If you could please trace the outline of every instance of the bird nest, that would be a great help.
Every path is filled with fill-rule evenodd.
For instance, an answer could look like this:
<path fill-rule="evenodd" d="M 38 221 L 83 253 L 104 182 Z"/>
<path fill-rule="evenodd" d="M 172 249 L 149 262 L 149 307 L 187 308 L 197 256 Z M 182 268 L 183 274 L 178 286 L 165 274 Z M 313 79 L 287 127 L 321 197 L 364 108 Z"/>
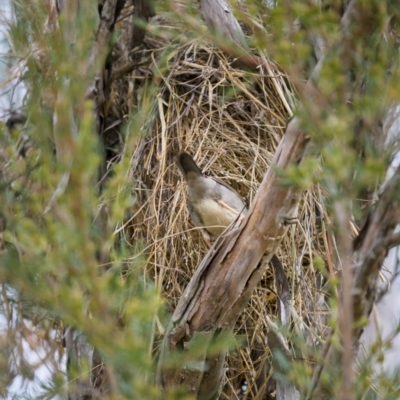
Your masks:
<path fill-rule="evenodd" d="M 131 169 L 133 191 L 137 200 L 133 213 L 126 225 L 130 227 L 128 241 L 134 245 L 141 241 L 146 259 L 147 272 L 154 280 L 164 299 L 168 312 L 172 313 L 192 276 L 208 249 L 198 229 L 191 224 L 186 203 L 186 187 L 172 159 L 181 149 L 191 154 L 205 174 L 215 176 L 231 185 L 247 202 L 251 203 L 263 178 L 271 163 L 295 104 L 293 91 L 288 80 L 274 63 L 264 57 L 264 65 L 256 75 L 233 67 L 230 60 L 220 51 L 197 40 L 182 45 L 155 49 L 152 57 L 148 56 L 147 78 L 157 82 L 156 92 L 152 102 L 151 115 L 142 128 L 146 133 L 127 150 L 132 152 Z M 321 275 L 312 262 L 317 255 L 326 260 L 327 240 L 324 227 L 324 208 L 320 189 L 316 187 L 304 193 L 299 207 L 297 224 L 292 224 L 277 253 L 282 263 L 290 285 L 293 310 L 291 328 L 303 334 L 309 344 L 316 344 L 326 332 L 325 308 Z M 271 372 L 269 351 L 266 334 L 268 328 L 267 316 L 274 320 L 278 311 L 273 271 L 268 268 L 245 309 L 237 321 L 235 330 L 240 344 L 228 356 L 222 399 L 246 398 L 261 399 L 274 389 L 268 383 Z M 126 106 L 128 93 L 139 73 L 137 69 L 130 78 L 114 83 L 119 87 L 121 110 Z M 164 328 L 160 322 L 154 346 L 159 345 Z M 167 61 L 162 71 L 156 63 L 164 57 Z"/>

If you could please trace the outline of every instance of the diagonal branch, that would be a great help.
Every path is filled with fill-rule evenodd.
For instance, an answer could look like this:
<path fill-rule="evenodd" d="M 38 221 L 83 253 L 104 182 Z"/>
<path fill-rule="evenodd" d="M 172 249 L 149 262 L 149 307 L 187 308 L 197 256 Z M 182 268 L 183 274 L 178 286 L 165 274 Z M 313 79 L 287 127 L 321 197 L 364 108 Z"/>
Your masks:
<path fill-rule="evenodd" d="M 399 241 L 400 235 L 393 233 L 397 225 L 400 221 L 400 199 L 398 194 L 398 190 L 400 183 L 400 167 L 398 167 L 390 180 L 386 185 L 377 203 L 374 211 L 369 217 L 369 222 L 362 232 L 363 240 L 358 251 L 353 294 L 354 309 L 353 313 L 354 321 L 359 321 L 361 318 L 366 317 L 370 314 L 375 298 L 377 291 L 376 283 L 378 278 L 378 275 L 389 249 Z M 357 344 L 363 327 L 359 324 L 356 324 L 354 331 L 354 337 Z"/>
<path fill-rule="evenodd" d="M 220 384 L 224 355 L 209 357 L 206 350 L 203 358 L 197 361 L 207 368 L 191 368 L 185 365 L 177 369 L 166 367 L 167 361 L 176 350 L 189 348 L 192 341 L 200 335 L 204 337 L 205 348 L 216 332 L 230 332 L 251 296 L 265 269 L 266 264 L 271 258 L 287 230 L 286 221 L 295 215 L 300 193 L 289 186 L 283 186 L 276 172 L 277 169 L 284 169 L 291 163 L 300 163 L 308 140 L 300 129 L 298 119 L 294 118 L 288 125 L 286 132 L 279 145 L 272 165 L 263 180 L 247 216 L 239 228 L 231 232 L 211 249 L 196 272 L 180 300 L 165 336 L 159 365 L 157 381 L 161 387 L 183 385 L 189 394 L 197 394 L 199 398 L 210 399 L 217 391 Z M 264 254 L 266 263 L 259 263 Z"/>

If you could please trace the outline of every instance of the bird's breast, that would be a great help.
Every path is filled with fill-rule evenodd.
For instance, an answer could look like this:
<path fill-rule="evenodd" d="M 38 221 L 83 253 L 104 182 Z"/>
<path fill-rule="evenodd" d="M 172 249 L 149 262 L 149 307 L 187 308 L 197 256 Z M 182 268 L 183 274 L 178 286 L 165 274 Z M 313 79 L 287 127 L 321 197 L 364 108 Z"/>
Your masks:
<path fill-rule="evenodd" d="M 209 199 L 203 199 L 195 203 L 194 207 L 200 216 L 203 223 L 208 232 L 212 234 L 214 237 L 218 237 L 232 221 L 236 217 L 235 215 L 219 205 L 215 200 Z"/>

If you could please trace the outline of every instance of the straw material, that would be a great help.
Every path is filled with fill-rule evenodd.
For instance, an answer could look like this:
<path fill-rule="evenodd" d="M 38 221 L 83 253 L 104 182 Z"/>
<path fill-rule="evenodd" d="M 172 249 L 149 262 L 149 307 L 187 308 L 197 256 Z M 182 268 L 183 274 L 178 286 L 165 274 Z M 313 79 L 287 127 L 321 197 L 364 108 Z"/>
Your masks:
<path fill-rule="evenodd" d="M 149 133 L 132 147 L 131 170 L 133 188 L 137 201 L 132 217 L 124 223 L 131 235 L 124 238 L 134 246 L 141 241 L 147 262 L 147 271 L 162 294 L 168 311 L 172 313 L 180 297 L 207 250 L 206 245 L 198 229 L 191 224 L 186 204 L 186 187 L 172 159 L 181 149 L 189 152 L 204 172 L 227 182 L 249 203 L 253 200 L 262 178 L 268 170 L 285 127 L 295 105 L 294 95 L 289 82 L 276 65 L 264 56 L 265 63 L 259 75 L 234 69 L 225 55 L 213 47 L 197 40 L 173 46 L 164 41 L 147 38 L 147 49 L 143 50 L 141 62 L 149 64 L 133 71 L 131 76 L 115 81 L 112 86 L 111 105 L 119 117 L 141 101 L 137 84 L 147 79 L 159 79 L 152 114 L 143 128 Z M 327 262 L 326 248 L 328 243 L 324 226 L 324 209 L 320 188 L 304 193 L 298 212 L 298 223 L 291 226 L 277 253 L 284 267 L 290 286 L 293 305 L 292 329 L 306 337 L 309 345 L 322 341 L 326 332 L 325 305 L 321 274 L 314 268 L 312 260 L 318 255 Z M 277 316 L 277 301 L 272 268 L 268 268 L 260 282 L 247 307 L 238 320 L 235 329 L 238 339 L 238 347 L 228 356 L 222 398 L 265 398 L 266 384 L 265 376 L 271 374 L 270 355 L 266 338 L 267 324 L 266 315 L 273 319 Z M 156 353 L 164 328 L 161 322 L 157 321 L 154 334 Z M 168 50 L 168 59 L 166 71 L 161 73 L 156 64 Z M 248 384 L 246 395 L 241 388 L 245 380 Z"/>

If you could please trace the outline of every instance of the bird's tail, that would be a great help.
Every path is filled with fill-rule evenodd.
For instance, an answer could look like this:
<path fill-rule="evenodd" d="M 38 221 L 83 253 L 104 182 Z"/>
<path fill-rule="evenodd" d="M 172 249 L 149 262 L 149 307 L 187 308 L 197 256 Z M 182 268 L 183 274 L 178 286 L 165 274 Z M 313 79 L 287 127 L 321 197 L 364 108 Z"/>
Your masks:
<path fill-rule="evenodd" d="M 193 173 L 197 175 L 201 175 L 202 177 L 202 172 L 195 162 L 193 158 L 187 153 L 185 152 L 180 152 L 175 158 L 175 162 L 177 166 L 181 172 L 186 181 L 187 179 L 187 175 L 192 172 Z"/>

